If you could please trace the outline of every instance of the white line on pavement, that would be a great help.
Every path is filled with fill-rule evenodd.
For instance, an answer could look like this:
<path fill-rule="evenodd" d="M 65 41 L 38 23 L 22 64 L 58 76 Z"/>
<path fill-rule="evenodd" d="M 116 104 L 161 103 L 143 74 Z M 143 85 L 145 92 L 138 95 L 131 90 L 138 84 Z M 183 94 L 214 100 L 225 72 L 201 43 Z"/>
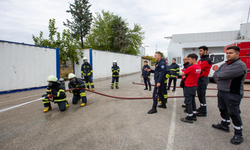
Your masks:
<path fill-rule="evenodd" d="M 31 98 L 29 97 L 34 97 L 42 95 L 43 94 L 38 94 L 36 95 L 29 96 L 25 97 L 22 97 L 18 99 L 9 100 L 1 102 L 0 103 L 4 103 L 12 101 L 16 101 L 22 99 Z"/>
<path fill-rule="evenodd" d="M 27 102 L 17 105 L 7 108 L 0 110 L 0 113 L 8 110 L 22 106 L 36 101 L 41 100 L 45 97 L 43 97 L 32 101 Z"/>
<path fill-rule="evenodd" d="M 175 127 L 176 111 L 176 99 L 175 97 L 173 101 L 174 101 L 173 107 L 171 120 L 169 132 L 168 137 L 167 150 L 170 150 L 174 149 L 174 141 Z"/>

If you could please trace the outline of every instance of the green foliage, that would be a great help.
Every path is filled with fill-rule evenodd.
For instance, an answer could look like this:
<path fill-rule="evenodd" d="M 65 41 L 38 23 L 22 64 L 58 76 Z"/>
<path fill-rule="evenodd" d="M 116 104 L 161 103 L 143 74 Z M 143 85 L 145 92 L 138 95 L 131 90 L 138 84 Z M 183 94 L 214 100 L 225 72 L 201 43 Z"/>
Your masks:
<path fill-rule="evenodd" d="M 79 63 L 79 58 L 76 56 L 79 55 L 82 57 L 83 57 L 83 53 L 81 49 L 81 44 L 79 41 L 80 36 L 76 36 L 76 40 L 71 37 L 70 29 L 66 30 L 64 29 L 62 33 L 62 38 L 61 35 L 58 31 L 57 33 L 57 27 L 55 27 L 55 19 L 50 19 L 48 29 L 49 27 L 49 39 L 44 39 L 43 37 L 43 33 L 44 32 L 40 31 L 40 36 L 38 37 L 34 37 L 36 36 L 32 35 L 33 40 L 35 45 L 49 47 L 55 48 L 59 48 L 60 50 L 60 62 L 61 64 L 64 63 L 69 60 L 72 62 L 75 61 L 78 65 Z M 56 40 L 55 38 L 56 35 Z"/>
<path fill-rule="evenodd" d="M 100 15 L 100 13 L 96 13 L 96 17 L 94 19 L 90 33 L 86 36 L 86 46 L 90 48 L 101 50 L 105 50 L 110 51 L 122 53 L 137 55 L 140 51 L 139 50 L 141 44 L 142 46 L 142 41 L 144 38 L 144 32 L 140 31 L 143 29 L 142 28 L 139 24 L 134 24 L 134 28 L 133 29 L 129 29 L 128 24 L 125 20 L 118 16 L 113 14 L 108 11 L 106 13 L 103 9 Z"/>
<path fill-rule="evenodd" d="M 72 37 L 75 38 L 80 35 L 81 43 L 81 47 L 84 48 L 83 39 L 88 33 L 90 29 L 92 20 L 92 14 L 89 9 L 91 6 L 88 1 L 89 0 L 75 0 L 74 4 L 70 4 L 69 9 L 70 10 L 66 10 L 67 13 L 71 13 L 73 21 L 68 21 L 70 20 L 66 19 L 66 23 L 64 22 L 62 23 L 66 26 L 70 28 Z"/>
<path fill-rule="evenodd" d="M 156 64 L 157 62 L 153 56 L 143 56 L 146 58 L 151 59 L 151 66 L 154 66 L 155 62 Z"/>

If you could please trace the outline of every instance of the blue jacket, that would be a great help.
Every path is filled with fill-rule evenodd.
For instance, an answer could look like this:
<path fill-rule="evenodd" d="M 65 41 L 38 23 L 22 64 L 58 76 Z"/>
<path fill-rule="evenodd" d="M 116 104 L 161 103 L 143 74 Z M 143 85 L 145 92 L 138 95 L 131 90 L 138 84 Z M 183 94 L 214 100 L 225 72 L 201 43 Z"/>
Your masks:
<path fill-rule="evenodd" d="M 156 85 L 159 81 L 159 83 L 164 83 L 166 76 L 166 63 L 164 59 L 163 58 L 158 62 L 157 62 L 155 66 L 155 70 L 151 70 L 150 72 L 154 73 L 154 77 L 155 83 Z"/>
<path fill-rule="evenodd" d="M 143 70 L 147 68 L 148 69 L 150 69 L 150 66 L 149 65 L 145 66 L 145 64 L 142 69 L 142 75 L 144 78 L 148 78 L 149 75 L 150 77 L 150 72 Z"/>
<path fill-rule="evenodd" d="M 178 77 L 179 73 L 179 65 L 175 63 L 172 63 L 170 66 L 170 78 L 174 78 Z"/>
<path fill-rule="evenodd" d="M 112 72 L 112 76 L 115 77 L 119 77 L 119 74 L 120 70 L 119 66 L 112 66 L 111 70 Z"/>

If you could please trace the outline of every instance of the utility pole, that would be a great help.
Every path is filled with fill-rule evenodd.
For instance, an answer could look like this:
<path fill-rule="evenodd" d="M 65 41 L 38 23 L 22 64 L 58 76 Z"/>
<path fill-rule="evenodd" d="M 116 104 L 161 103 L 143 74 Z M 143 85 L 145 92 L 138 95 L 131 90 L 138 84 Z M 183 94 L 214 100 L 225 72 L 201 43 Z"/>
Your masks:
<path fill-rule="evenodd" d="M 250 10 L 250 6 L 249 8 L 247 20 L 247 22 L 248 24 Z"/>
<path fill-rule="evenodd" d="M 156 46 L 156 51 L 154 52 L 157 52 L 157 43 Z"/>

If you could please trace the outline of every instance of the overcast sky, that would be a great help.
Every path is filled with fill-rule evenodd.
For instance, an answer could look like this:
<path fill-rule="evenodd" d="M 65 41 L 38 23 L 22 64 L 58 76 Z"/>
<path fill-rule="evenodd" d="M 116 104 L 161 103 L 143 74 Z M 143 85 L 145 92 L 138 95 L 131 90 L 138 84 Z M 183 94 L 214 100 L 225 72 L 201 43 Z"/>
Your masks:
<path fill-rule="evenodd" d="M 162 51 L 166 56 L 169 40 L 163 38 L 174 34 L 191 33 L 207 32 L 222 31 L 239 30 L 240 24 L 247 22 L 247 17 L 250 4 L 250 0 L 88 0 L 92 5 L 90 9 L 95 17 L 95 12 L 101 12 L 102 10 L 109 11 L 126 19 L 132 29 L 135 22 L 136 23 L 140 24 L 145 32 L 145 38 L 143 42 L 146 47 L 146 54 L 153 55 L 157 46 L 157 50 Z M 69 9 L 69 3 L 73 3 L 75 0 L 42 0 L 38 1 L 32 0 L 0 0 L 0 40 L 4 40 L 16 42 L 23 42 L 29 44 L 33 44 L 32 35 L 39 36 L 40 31 L 44 31 L 44 38 L 48 38 L 48 25 L 49 19 L 53 18 L 56 19 L 56 26 L 59 32 L 66 28 L 63 24 L 67 17 L 69 20 L 72 16 L 65 11 Z"/>

